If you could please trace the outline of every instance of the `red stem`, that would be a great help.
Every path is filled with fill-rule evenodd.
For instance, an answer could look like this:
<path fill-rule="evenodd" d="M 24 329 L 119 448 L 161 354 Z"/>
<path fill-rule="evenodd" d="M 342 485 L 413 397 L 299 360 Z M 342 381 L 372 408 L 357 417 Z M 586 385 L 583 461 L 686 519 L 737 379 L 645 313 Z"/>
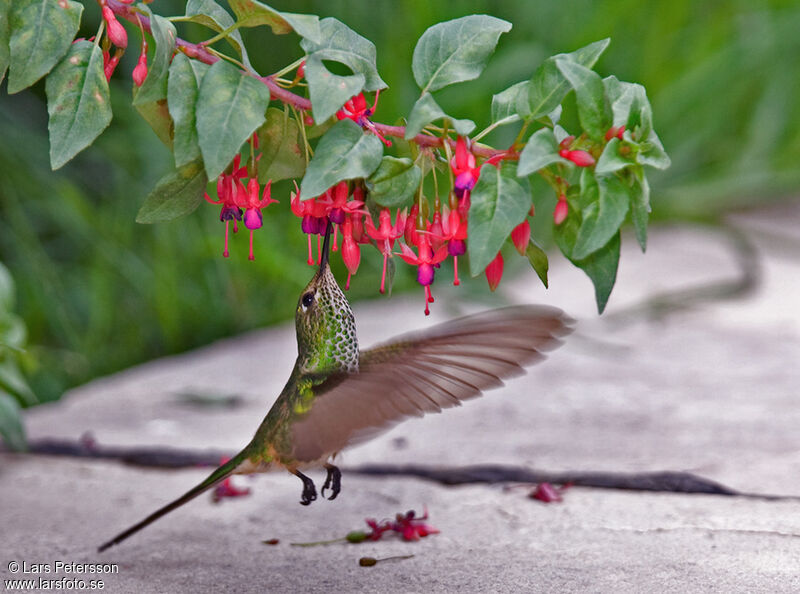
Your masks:
<path fill-rule="evenodd" d="M 275 81 L 273 76 L 259 76 L 252 73 L 247 73 L 264 83 L 270 91 L 271 98 L 293 106 L 300 110 L 311 111 L 311 101 L 279 86 Z M 150 19 L 136 12 L 132 7 L 117 0 L 104 0 L 106 5 L 118 16 L 138 25 L 137 16 L 144 30 L 151 33 Z M 206 46 L 189 42 L 176 37 L 176 47 L 190 58 L 194 58 L 207 64 L 212 64 L 221 59 L 209 51 Z M 508 151 L 473 145 L 471 151 L 477 156 L 489 158 L 504 154 L 504 159 L 514 160 L 518 158 L 518 153 L 514 151 Z M 385 136 L 404 138 L 405 134 L 405 126 L 395 126 L 374 122 L 374 127 Z M 412 139 L 418 146 L 438 147 L 443 145 L 444 138 L 420 134 Z M 454 150 L 456 142 L 453 138 L 447 138 Z"/>

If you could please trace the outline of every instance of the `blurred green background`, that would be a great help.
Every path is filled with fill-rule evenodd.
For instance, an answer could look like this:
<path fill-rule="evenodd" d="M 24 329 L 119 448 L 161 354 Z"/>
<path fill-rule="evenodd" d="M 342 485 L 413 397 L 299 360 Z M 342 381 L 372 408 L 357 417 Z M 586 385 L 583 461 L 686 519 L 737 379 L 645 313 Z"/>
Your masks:
<path fill-rule="evenodd" d="M 46 110 L 43 84 L 11 97 L 0 92 L 0 260 L 15 279 L 16 304 L 0 299 L 0 306 L 14 309 L 28 327 L 27 348 L 19 355 L 39 400 L 57 399 L 66 388 L 160 355 L 182 351 L 241 331 L 291 317 L 297 295 L 310 276 L 305 261 L 305 237 L 289 213 L 287 183 L 272 189 L 281 204 L 265 211 L 265 228 L 255 233 L 256 261 L 247 262 L 247 234 L 236 235 L 228 261 L 221 257 L 223 234 L 217 207 L 204 205 L 190 217 L 149 227 L 133 221 L 145 195 L 172 166 L 171 155 L 130 106 L 130 75 L 137 56 L 138 36 L 130 26 L 131 46 L 112 80 L 114 122 L 93 145 L 60 171 L 49 170 Z M 409 69 L 415 41 L 431 24 L 472 13 L 486 13 L 512 21 L 514 29 L 504 37 L 481 79 L 446 90 L 437 96 L 447 112 L 488 125 L 491 95 L 530 75 L 543 58 L 610 36 L 613 42 L 596 67 L 598 73 L 645 84 L 653 105 L 657 129 L 674 165 L 652 178 L 654 222 L 684 219 L 715 221 L 723 212 L 796 197 L 800 184 L 800 8 L 796 2 L 720 1 L 464 0 L 446 2 L 370 0 L 272 0 L 275 9 L 337 17 L 376 44 L 379 73 L 391 87 L 382 97 L 376 119 L 391 124 L 408 113 L 418 93 Z M 255 67 L 265 75 L 302 55 L 295 35 L 277 37 L 261 28 L 243 31 Z M 377 251 L 366 250 L 351 292 L 353 298 L 377 297 L 381 260 Z M 81 36 L 93 36 L 100 18 L 96 3 L 86 1 Z M 152 10 L 165 16 L 183 14 L 184 2 L 155 0 Z M 205 29 L 180 25 L 178 34 L 194 41 L 202 41 Z M 398 272 L 396 291 L 414 287 L 410 270 Z M 484 279 L 478 278 L 466 290 L 486 292 Z M 508 141 L 501 134 L 487 139 L 501 145 Z"/>

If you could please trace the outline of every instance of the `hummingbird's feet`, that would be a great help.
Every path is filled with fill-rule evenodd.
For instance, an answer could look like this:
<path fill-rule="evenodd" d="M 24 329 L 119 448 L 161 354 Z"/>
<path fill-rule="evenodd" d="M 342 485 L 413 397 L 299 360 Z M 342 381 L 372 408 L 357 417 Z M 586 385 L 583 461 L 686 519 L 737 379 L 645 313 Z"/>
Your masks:
<path fill-rule="evenodd" d="M 326 464 L 325 467 L 327 471 L 327 476 L 320 493 L 324 497 L 325 490 L 329 488 L 331 489 L 331 494 L 328 500 L 335 500 L 341 489 L 341 471 L 334 465 L 330 464 Z"/>
<path fill-rule="evenodd" d="M 300 503 L 306 506 L 317 499 L 317 495 L 315 486 L 313 482 L 310 478 L 299 471 L 297 470 L 292 472 L 303 481 L 303 489 Z"/>

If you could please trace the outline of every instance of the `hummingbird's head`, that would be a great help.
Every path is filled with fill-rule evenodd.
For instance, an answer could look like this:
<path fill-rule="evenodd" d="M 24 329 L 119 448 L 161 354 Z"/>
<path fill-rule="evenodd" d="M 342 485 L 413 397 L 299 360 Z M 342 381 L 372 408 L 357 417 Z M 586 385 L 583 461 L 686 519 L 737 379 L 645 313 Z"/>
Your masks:
<path fill-rule="evenodd" d="M 353 313 L 345 296 L 335 280 L 328 263 L 328 250 L 329 234 L 327 234 L 319 269 L 301 294 L 296 308 L 296 326 L 300 369 L 306 372 L 339 371 L 354 371 L 358 369 L 358 356 L 359 352 Z"/>

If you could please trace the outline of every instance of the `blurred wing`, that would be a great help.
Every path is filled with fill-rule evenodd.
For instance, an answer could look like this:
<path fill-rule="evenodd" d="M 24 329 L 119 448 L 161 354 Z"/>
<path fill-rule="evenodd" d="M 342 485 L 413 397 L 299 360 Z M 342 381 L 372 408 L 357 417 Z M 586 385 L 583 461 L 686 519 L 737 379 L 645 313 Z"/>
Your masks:
<path fill-rule="evenodd" d="M 315 388 L 317 395 L 311 410 L 292 425 L 293 456 L 300 461 L 313 461 L 370 438 L 410 416 L 419 416 L 461 404 L 462 400 L 479 396 L 482 391 L 503 385 L 502 379 L 524 374 L 523 367 L 544 359 L 543 353 L 561 345 L 559 338 L 569 333 L 572 321 L 558 309 L 542 306 L 520 306 L 489 311 L 444 323 L 423 331 L 402 335 L 386 343 L 361 353 L 358 374 L 337 374 Z"/>

